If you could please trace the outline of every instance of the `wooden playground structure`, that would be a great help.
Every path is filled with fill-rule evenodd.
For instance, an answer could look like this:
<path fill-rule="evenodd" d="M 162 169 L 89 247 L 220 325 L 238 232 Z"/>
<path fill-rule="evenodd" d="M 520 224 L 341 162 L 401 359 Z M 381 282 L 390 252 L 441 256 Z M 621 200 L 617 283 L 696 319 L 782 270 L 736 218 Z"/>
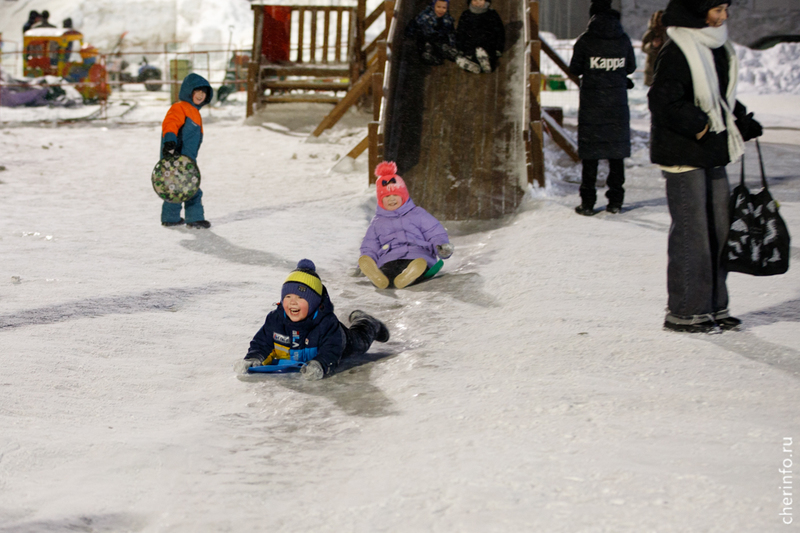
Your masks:
<path fill-rule="evenodd" d="M 433 67 L 420 64 L 414 45 L 403 36 L 406 25 L 428 4 L 428 0 L 385 0 L 369 15 L 366 11 L 366 0 L 359 0 L 355 7 L 254 5 L 254 41 L 252 59 L 248 71 L 248 117 L 269 104 L 284 102 L 329 102 L 336 105 L 311 135 L 317 136 L 336 123 L 351 106 L 360 102 L 371 93 L 373 114 L 366 136 L 348 155 L 354 158 L 369 149 L 369 183 L 374 183 L 374 169 L 383 159 L 396 161 L 415 201 L 442 220 L 497 219 L 516 211 L 529 184 L 545 185 L 542 135 L 546 132 L 577 162 L 577 148 L 554 117 L 541 107 L 540 93 L 543 81 L 539 66 L 543 50 L 570 77 L 568 67 L 548 45 L 539 39 L 539 1 L 512 0 L 496 8 L 506 26 L 506 49 L 495 73 L 477 75 L 460 70 L 453 62 Z M 369 44 L 365 38 L 366 30 L 383 15 L 386 27 Z M 451 4 L 451 13 L 456 20 L 466 6 Z"/>

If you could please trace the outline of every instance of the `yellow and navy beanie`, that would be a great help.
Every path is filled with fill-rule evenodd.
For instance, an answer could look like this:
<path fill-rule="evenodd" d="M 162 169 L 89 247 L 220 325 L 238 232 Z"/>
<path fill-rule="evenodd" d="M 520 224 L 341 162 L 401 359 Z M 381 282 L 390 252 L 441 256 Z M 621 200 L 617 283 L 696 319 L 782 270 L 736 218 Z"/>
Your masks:
<path fill-rule="evenodd" d="M 316 311 L 322 303 L 323 285 L 319 277 L 316 272 L 314 263 L 308 259 L 303 259 L 297 263 L 296 269 L 290 273 L 283 285 L 281 295 L 281 301 L 289 294 L 295 294 L 308 302 L 310 313 Z"/>

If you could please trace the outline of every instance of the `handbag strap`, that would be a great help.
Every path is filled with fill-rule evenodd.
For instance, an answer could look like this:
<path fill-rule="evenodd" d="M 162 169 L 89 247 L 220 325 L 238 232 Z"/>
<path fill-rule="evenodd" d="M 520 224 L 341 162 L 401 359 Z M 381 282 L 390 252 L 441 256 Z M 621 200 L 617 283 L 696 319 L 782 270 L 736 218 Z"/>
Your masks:
<path fill-rule="evenodd" d="M 758 153 L 761 175 L 762 186 L 764 190 L 768 190 L 767 180 L 766 182 L 762 153 L 759 141 L 756 139 L 755 141 Z"/>
<path fill-rule="evenodd" d="M 745 182 L 745 154 L 743 153 L 741 157 L 741 163 L 740 182 L 740 186 L 745 187 L 746 187 Z"/>

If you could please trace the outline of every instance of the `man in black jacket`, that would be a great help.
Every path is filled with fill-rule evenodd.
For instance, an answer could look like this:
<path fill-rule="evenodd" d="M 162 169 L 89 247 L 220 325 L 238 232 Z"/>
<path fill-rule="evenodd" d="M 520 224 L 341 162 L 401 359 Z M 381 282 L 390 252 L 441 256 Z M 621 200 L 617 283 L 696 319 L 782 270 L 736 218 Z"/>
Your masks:
<path fill-rule="evenodd" d="M 668 244 L 668 310 L 664 325 L 666 329 L 690 332 L 716 332 L 737 327 L 741 321 L 729 315 L 725 268 L 723 254 L 729 228 L 728 206 L 730 191 L 725 166 L 743 155 L 745 141 L 762 134 L 761 127 L 735 98 L 738 64 L 735 52 L 728 39 L 726 23 L 729 0 L 671 0 L 663 17 L 669 38 L 656 59 L 654 82 L 648 95 L 651 118 L 651 161 L 659 165 L 666 180 L 667 201 L 672 219 Z"/>
<path fill-rule="evenodd" d="M 593 0 L 590 11 L 591 19 L 587 30 L 576 41 L 570 65 L 570 71 L 581 78 L 578 135 L 579 155 L 582 161 L 581 205 L 575 208 L 578 214 L 589 216 L 595 214 L 594 207 L 597 198 L 596 183 L 599 158 L 609 160 L 608 190 L 606 194 L 608 201 L 607 212 L 619 214 L 624 200 L 624 158 L 630 156 L 630 116 L 626 89 L 633 85 L 627 76 L 635 71 L 636 63 L 633 49 L 629 38 L 622 29 L 619 12 L 612 9 L 610 0 Z"/>

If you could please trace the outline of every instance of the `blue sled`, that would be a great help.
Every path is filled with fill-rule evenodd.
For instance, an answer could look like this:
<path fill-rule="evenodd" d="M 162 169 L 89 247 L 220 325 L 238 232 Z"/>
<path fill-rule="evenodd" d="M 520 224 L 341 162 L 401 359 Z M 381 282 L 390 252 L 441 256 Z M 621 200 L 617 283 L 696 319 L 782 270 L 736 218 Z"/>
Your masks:
<path fill-rule="evenodd" d="M 298 372 L 307 363 L 285 359 L 277 359 L 275 363 L 261 366 L 257 366 L 248 368 L 248 373 L 287 373 Z"/>

